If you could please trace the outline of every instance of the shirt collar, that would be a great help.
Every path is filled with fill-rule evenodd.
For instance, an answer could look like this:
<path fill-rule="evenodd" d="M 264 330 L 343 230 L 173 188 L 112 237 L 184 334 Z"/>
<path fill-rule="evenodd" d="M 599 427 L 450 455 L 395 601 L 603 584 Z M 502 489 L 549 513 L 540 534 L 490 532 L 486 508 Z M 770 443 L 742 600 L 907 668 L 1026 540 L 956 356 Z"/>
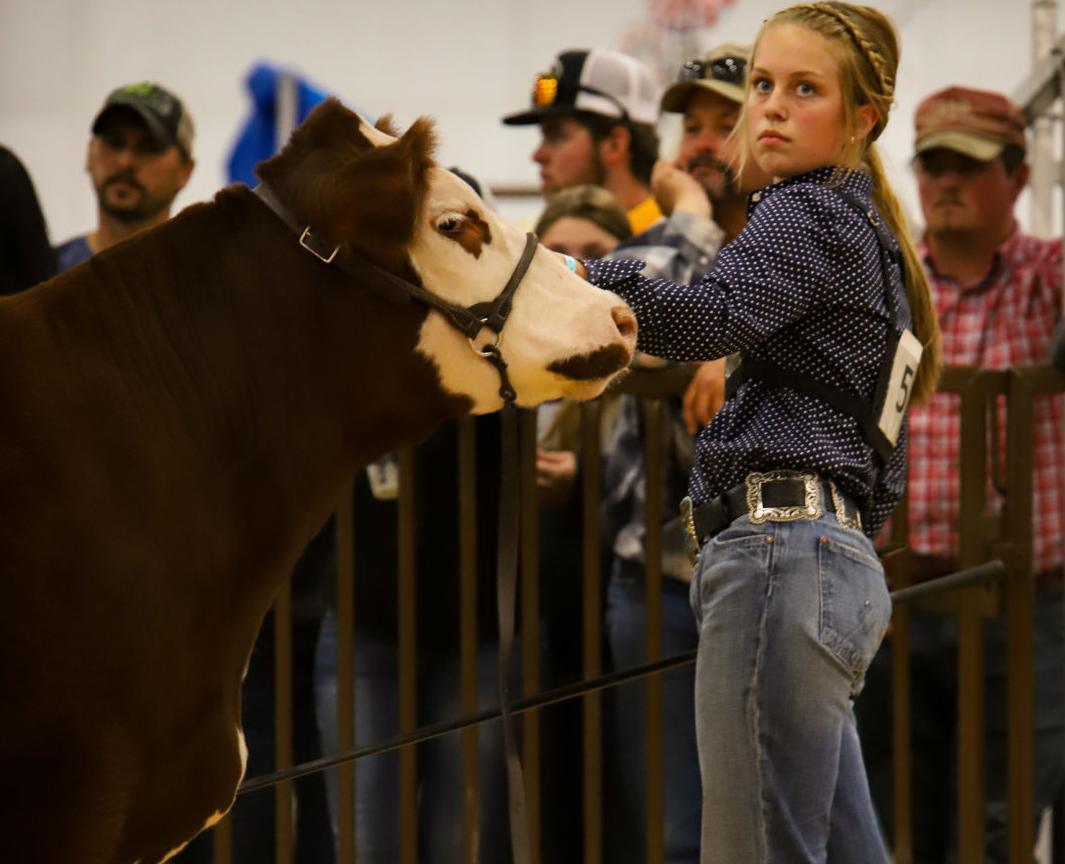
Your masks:
<path fill-rule="evenodd" d="M 849 191 L 865 198 L 871 197 L 873 181 L 869 175 L 857 169 L 850 169 L 829 165 L 773 183 L 751 194 L 748 200 L 748 216 L 759 203 L 768 197 L 777 194 L 782 190 L 796 185 L 813 183 Z"/>

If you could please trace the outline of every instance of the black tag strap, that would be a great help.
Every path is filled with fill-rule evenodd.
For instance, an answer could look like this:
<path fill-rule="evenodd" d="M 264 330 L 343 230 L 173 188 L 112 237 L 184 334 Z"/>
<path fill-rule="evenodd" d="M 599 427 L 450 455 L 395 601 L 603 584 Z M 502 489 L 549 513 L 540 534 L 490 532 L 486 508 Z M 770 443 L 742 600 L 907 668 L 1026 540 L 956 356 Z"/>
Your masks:
<path fill-rule="evenodd" d="M 858 422 L 865 440 L 886 463 L 890 459 L 894 447 L 880 429 L 872 407 L 860 398 L 814 379 L 794 370 L 785 369 L 769 361 L 744 356 L 741 364 L 726 381 L 726 399 L 731 398 L 741 384 L 752 379 L 760 380 L 772 386 L 788 387 L 827 403 L 838 410 L 852 417 Z"/>

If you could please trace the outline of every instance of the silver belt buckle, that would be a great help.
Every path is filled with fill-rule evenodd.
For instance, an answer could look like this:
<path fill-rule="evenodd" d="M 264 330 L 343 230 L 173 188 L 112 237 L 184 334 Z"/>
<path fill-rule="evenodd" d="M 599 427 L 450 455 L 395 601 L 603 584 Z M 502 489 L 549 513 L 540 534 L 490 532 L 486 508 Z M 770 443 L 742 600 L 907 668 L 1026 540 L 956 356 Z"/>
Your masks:
<path fill-rule="evenodd" d="M 750 472 L 746 478 L 748 514 L 752 524 L 759 524 L 769 521 L 794 521 L 802 519 L 813 520 L 820 518 L 823 512 L 821 501 L 821 489 L 818 477 L 815 473 L 775 470 L 763 473 L 757 472 Z M 766 507 L 762 500 L 762 484 L 771 481 L 801 479 L 804 483 L 804 504 L 800 506 L 776 507 Z"/>
<path fill-rule="evenodd" d="M 696 565 L 700 550 L 700 545 L 694 521 L 692 499 L 686 495 L 680 502 L 680 511 L 688 553 L 692 566 Z"/>

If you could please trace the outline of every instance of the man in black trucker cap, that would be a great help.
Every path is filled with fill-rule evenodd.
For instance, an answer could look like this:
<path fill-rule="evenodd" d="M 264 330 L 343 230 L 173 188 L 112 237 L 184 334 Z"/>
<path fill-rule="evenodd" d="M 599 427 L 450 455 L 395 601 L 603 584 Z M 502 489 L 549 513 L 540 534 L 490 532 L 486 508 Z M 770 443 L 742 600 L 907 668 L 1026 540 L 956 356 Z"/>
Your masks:
<path fill-rule="evenodd" d="M 505 125 L 540 125 L 542 138 L 532 157 L 540 166 L 541 189 L 546 196 L 562 188 L 589 183 L 607 188 L 627 211 L 633 233 L 640 233 L 661 218 L 661 212 L 650 192 L 651 173 L 658 155 L 658 138 L 655 130 L 660 89 L 649 69 L 636 58 L 614 51 L 595 48 L 586 50 L 571 50 L 560 52 L 550 70 L 535 77 L 530 108 L 502 118 Z"/>
<path fill-rule="evenodd" d="M 85 166 L 97 195 L 97 225 L 95 230 L 67 241 L 56 249 L 58 268 L 62 272 L 141 230 L 161 224 L 169 218 L 173 200 L 188 181 L 195 164 L 192 155 L 193 125 L 186 108 L 176 96 L 156 83 L 140 82 L 121 87 L 111 92 L 93 121 Z"/>

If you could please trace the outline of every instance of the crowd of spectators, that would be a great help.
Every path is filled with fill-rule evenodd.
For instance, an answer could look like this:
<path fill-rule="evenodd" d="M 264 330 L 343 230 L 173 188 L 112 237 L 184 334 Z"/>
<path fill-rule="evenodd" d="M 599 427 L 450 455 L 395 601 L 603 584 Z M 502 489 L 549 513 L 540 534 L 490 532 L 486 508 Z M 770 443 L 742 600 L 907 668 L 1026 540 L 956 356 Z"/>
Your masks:
<path fill-rule="evenodd" d="M 775 181 L 752 160 L 740 160 L 734 131 L 748 91 L 751 47 L 726 43 L 684 63 L 664 90 L 641 61 L 600 48 L 561 51 L 533 83 L 531 104 L 501 119 L 505 125 L 538 125 L 542 139 L 531 156 L 539 166 L 544 206 L 534 229 L 545 247 L 578 259 L 640 259 L 646 276 L 694 284 L 711 271 L 720 250 L 744 231 L 751 194 Z M 1013 209 L 1029 178 L 1025 121 L 1020 109 L 1002 94 L 955 86 L 930 94 L 917 110 L 912 167 L 924 219 L 917 245 L 943 333 L 944 363 L 998 369 L 1051 362 L 1062 305 L 1061 242 L 1029 236 L 1019 228 Z M 676 504 L 686 494 L 697 435 L 725 401 L 725 360 L 690 365 L 691 386 L 667 400 L 661 439 L 647 443 L 640 399 L 610 393 L 602 431 L 601 547 L 607 577 L 602 609 L 607 660 L 612 670 L 630 669 L 645 661 L 647 518 L 662 519 L 661 654 L 694 651 L 700 636 L 688 601 L 692 572 Z M 193 123 L 184 101 L 161 85 L 141 82 L 113 90 L 91 122 L 85 167 L 98 202 L 96 225 L 53 248 L 29 175 L 16 155 L 0 147 L 5 227 L 0 244 L 0 294 L 21 292 L 166 219 L 195 167 Z M 458 467 L 458 421 L 447 423 L 414 451 L 419 723 L 430 724 L 460 718 L 458 515 Z M 1062 577 L 1065 506 L 1061 400 L 1050 396 L 1037 401 L 1032 539 L 1035 585 L 1036 813 L 1053 804 L 1065 782 L 1065 626 Z M 388 453 L 354 478 L 356 744 L 376 744 L 397 733 L 397 461 Z M 580 677 L 582 522 L 579 408 L 563 403 L 540 408 L 536 474 L 540 501 L 542 686 L 566 684 Z M 914 862 L 955 860 L 957 619 L 919 606 L 910 618 L 914 792 Z M 295 756 L 300 761 L 331 753 L 336 747 L 337 643 L 335 526 L 331 520 L 307 549 L 294 574 Z M 910 413 L 909 531 L 915 581 L 958 570 L 959 420 L 956 401 L 940 393 Z M 695 725 L 694 668 L 671 670 L 662 680 L 663 829 L 665 861 L 696 862 L 700 856 L 701 791 Z M 641 681 L 611 691 L 605 710 L 608 847 L 611 862 L 645 860 L 645 690 Z M 498 417 L 476 418 L 478 705 L 496 705 L 497 624 L 494 569 L 500 462 Z M 580 706 L 573 702 L 545 710 L 544 849 L 550 860 L 574 860 L 580 848 Z M 462 846 L 461 745 L 455 735 L 420 746 L 418 800 L 421 861 L 456 861 Z M 1006 631 L 1001 617 L 986 621 L 987 777 L 987 861 L 1006 861 Z M 890 649 L 884 646 L 873 662 L 855 706 L 872 795 L 886 838 L 892 838 Z M 360 862 L 398 861 L 398 756 L 392 752 L 358 762 L 355 820 Z M 273 770 L 273 641 L 269 617 L 251 658 L 244 691 L 249 776 Z M 505 778 L 498 723 L 479 729 L 479 860 L 508 860 Z M 297 862 L 331 863 L 338 820 L 334 773 L 302 778 L 297 785 Z M 259 862 L 273 859 L 273 799 L 262 795 L 241 798 L 233 812 L 235 861 Z M 650 446 L 661 451 L 663 514 L 648 514 L 644 455 Z M 678 152 L 660 154 L 656 124 L 664 113 L 681 117 Z M 210 862 L 210 839 L 201 836 L 174 861 Z M 491 192 L 471 173 L 454 169 L 489 200 Z M 666 361 L 641 353 L 635 365 L 659 369 Z M 992 489 L 990 507 L 1001 509 L 1002 489 Z"/>

